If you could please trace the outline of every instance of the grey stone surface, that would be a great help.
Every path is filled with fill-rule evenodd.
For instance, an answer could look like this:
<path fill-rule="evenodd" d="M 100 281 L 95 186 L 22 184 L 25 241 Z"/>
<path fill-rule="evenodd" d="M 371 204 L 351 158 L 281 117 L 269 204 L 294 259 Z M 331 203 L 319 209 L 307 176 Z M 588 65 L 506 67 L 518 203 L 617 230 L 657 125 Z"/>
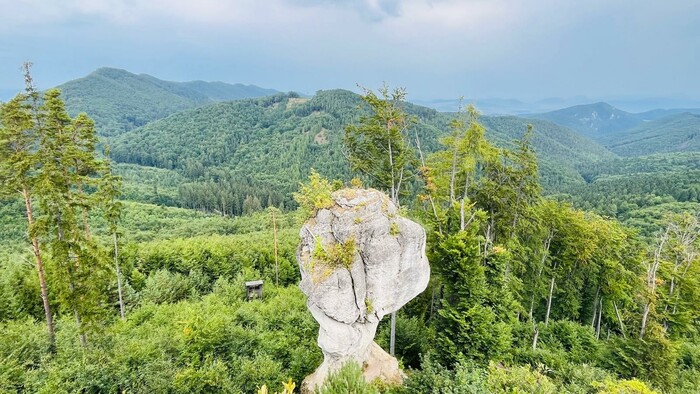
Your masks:
<path fill-rule="evenodd" d="M 324 354 L 323 364 L 302 385 L 309 390 L 322 383 L 328 373 L 339 368 L 348 361 L 353 360 L 361 365 L 368 380 L 375 378 L 400 381 L 402 374 L 395 359 L 387 354 L 373 342 L 378 322 L 385 316 L 399 309 L 427 287 L 430 271 L 425 251 L 425 231 L 419 224 L 400 216 L 396 207 L 384 193 L 370 189 L 343 189 L 333 193 L 334 206 L 323 209 L 305 223 L 300 232 L 301 240 L 297 253 L 302 278 L 300 287 L 308 297 L 308 308 L 320 325 L 318 343 Z M 350 267 L 330 264 L 314 256 L 315 249 L 319 247 L 328 252 L 349 240 L 355 243 L 355 249 Z"/>

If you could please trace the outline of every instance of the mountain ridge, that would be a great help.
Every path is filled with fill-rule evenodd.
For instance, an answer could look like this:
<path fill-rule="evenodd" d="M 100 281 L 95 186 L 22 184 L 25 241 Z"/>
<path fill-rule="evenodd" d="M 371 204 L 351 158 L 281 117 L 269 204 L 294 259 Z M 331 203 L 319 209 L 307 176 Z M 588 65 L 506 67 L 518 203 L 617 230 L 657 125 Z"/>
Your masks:
<path fill-rule="evenodd" d="M 146 74 L 135 74 L 122 69 L 107 67 L 101 67 L 84 77 L 69 81 L 58 86 L 62 91 L 67 110 L 72 116 L 84 111 L 95 120 L 99 135 L 114 136 L 182 110 L 213 102 L 264 96 L 276 93 L 276 90 L 261 88 L 254 85 L 230 84 L 219 82 L 192 81 L 186 82 L 165 81 Z"/>
<path fill-rule="evenodd" d="M 347 161 L 342 151 L 343 130 L 346 125 L 357 120 L 363 110 L 356 110 L 362 103 L 360 96 L 352 92 L 338 89 L 319 92 L 309 100 L 292 93 L 236 101 L 216 103 L 182 111 L 123 134 L 112 141 L 112 154 L 115 161 L 177 170 L 194 182 L 235 182 L 239 191 L 255 184 L 254 190 L 268 190 L 258 198 L 262 201 L 269 200 L 275 205 L 292 203 L 290 193 L 296 190 L 298 182 L 305 179 L 312 167 L 328 178 L 350 179 L 351 175 Z M 573 131 L 546 121 L 525 119 L 509 116 L 490 117 L 485 116 L 480 119 L 487 130 L 487 137 L 502 147 L 514 147 L 513 141 L 522 137 L 529 123 L 534 124 L 533 144 L 541 160 L 543 174 L 555 183 L 584 182 L 575 169 L 575 165 L 616 157 L 613 153 Z M 418 119 L 415 130 L 421 141 L 421 147 L 425 154 L 438 149 L 438 139 L 449 132 L 448 126 L 454 115 L 405 102 L 405 110 Z"/>

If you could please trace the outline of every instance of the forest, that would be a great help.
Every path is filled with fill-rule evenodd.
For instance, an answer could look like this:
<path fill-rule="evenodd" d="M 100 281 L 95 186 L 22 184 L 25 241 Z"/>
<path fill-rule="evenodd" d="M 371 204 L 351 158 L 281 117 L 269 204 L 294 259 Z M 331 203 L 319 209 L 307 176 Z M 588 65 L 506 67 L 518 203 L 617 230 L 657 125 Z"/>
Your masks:
<path fill-rule="evenodd" d="M 89 113 L 69 113 L 60 90 L 37 91 L 26 67 L 27 88 L 0 108 L 0 392 L 15 393 L 247 393 L 292 392 L 323 360 L 316 342 L 318 326 L 306 307 L 296 260 L 298 235 L 311 203 L 343 187 L 373 187 L 392 195 L 402 205 L 401 213 L 425 226 L 432 276 L 427 290 L 399 311 L 396 324 L 396 356 L 407 373 L 403 384 L 365 383 L 358 365 L 348 364 L 319 388 L 318 393 L 697 393 L 700 389 L 700 173 L 698 152 L 644 152 L 648 156 L 622 157 L 564 127 L 549 122 L 511 117 L 483 117 L 471 105 L 456 113 L 442 113 L 405 102 L 405 90 L 320 91 L 311 99 L 292 93 L 209 104 L 176 112 L 138 127 L 102 134 Z M 263 279 L 264 297 L 246 302 L 244 282 Z M 381 322 L 376 341 L 388 349 L 389 324 Z M 391 161 L 384 153 L 386 143 L 394 147 Z"/>

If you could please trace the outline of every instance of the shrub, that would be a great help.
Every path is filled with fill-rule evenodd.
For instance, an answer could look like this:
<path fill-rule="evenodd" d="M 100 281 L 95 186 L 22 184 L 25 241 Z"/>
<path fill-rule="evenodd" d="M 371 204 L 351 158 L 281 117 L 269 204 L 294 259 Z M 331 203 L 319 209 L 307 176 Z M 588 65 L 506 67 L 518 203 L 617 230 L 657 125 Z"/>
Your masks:
<path fill-rule="evenodd" d="M 321 387 L 316 390 L 316 394 L 379 394 L 378 390 L 374 387 L 366 382 L 359 365 L 350 361 L 339 370 L 330 374 Z"/>

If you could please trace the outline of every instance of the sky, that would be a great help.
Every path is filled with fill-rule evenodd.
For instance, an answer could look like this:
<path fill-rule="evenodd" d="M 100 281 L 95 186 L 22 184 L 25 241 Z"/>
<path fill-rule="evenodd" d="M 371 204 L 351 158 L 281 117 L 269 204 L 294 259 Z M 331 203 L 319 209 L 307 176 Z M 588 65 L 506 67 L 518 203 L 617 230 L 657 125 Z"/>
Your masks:
<path fill-rule="evenodd" d="M 538 100 L 552 97 L 601 99 L 663 97 L 700 102 L 700 0 L 241 0 L 0 0 L 0 96 L 23 88 L 20 67 L 24 60 L 32 61 L 35 81 L 43 89 L 83 76 L 105 65 L 176 81 L 201 80 L 251 84 L 283 91 L 311 93 L 321 89 L 344 88 L 358 91 L 357 85 L 377 87 L 384 83 L 407 88 L 409 100 L 468 97 Z"/>

